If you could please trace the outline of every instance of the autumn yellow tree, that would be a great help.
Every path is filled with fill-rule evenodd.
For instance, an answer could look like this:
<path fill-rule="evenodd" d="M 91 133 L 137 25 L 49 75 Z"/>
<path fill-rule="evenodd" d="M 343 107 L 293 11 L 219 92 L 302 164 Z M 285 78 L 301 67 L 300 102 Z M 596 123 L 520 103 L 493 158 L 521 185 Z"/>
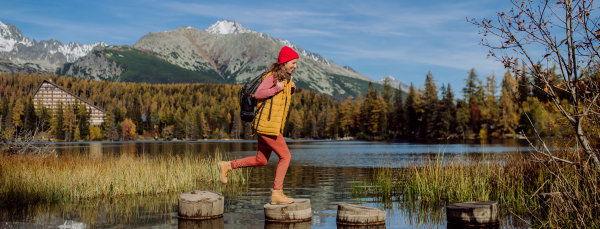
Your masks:
<path fill-rule="evenodd" d="M 340 122 L 340 126 L 342 130 L 342 134 L 344 137 L 350 134 L 350 129 L 354 128 L 353 127 L 354 121 L 354 112 L 352 96 L 348 96 L 346 100 L 341 103 L 340 104 L 339 110 Z"/>
<path fill-rule="evenodd" d="M 499 107 L 499 118 L 498 127 L 494 135 L 492 136 L 496 137 L 497 136 L 502 137 L 508 134 L 514 135 L 515 133 L 514 129 L 518 124 L 519 119 L 518 112 L 518 105 L 514 102 L 516 101 L 517 87 L 516 81 L 508 69 L 504 76 L 502 83 L 502 87 L 498 105 Z"/>
<path fill-rule="evenodd" d="M 132 120 L 128 118 L 127 118 L 121 123 L 122 129 L 122 133 L 123 139 L 127 141 L 131 140 L 135 140 L 137 135 L 136 130 L 136 126 Z"/>
<path fill-rule="evenodd" d="M 23 101 L 22 101 L 19 99 L 13 103 L 12 114 L 12 123 L 15 128 L 18 128 L 22 126 L 23 124 L 22 117 L 24 114 L 25 107 L 24 106 Z"/>

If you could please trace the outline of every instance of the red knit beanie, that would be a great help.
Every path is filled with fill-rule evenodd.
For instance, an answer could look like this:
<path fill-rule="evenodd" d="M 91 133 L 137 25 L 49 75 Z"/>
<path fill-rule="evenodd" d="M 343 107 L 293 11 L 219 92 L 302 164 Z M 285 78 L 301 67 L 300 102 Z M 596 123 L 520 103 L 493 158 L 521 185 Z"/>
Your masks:
<path fill-rule="evenodd" d="M 287 62 L 291 60 L 299 58 L 298 54 L 292 49 L 287 46 L 284 46 L 279 53 L 278 62 L 280 64 Z"/>

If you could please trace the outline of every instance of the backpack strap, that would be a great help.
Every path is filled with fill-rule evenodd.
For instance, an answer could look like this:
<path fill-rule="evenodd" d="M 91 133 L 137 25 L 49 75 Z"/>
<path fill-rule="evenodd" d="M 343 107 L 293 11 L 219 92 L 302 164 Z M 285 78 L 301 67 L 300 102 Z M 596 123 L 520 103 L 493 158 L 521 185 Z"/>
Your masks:
<path fill-rule="evenodd" d="M 270 121 L 271 114 L 273 103 L 273 96 L 271 96 L 271 101 L 269 113 L 268 117 L 268 121 Z"/>
<path fill-rule="evenodd" d="M 256 133 L 257 128 L 259 124 L 261 116 L 262 116 L 262 112 L 264 109 L 267 100 L 264 100 L 263 102 L 257 110 L 259 112 L 258 121 L 256 121 L 256 115 L 255 117 L 252 124 L 251 129 L 252 130 L 251 137 L 253 137 Z M 271 96 L 271 108 L 272 106 L 273 100 L 273 96 Z M 269 120 L 270 118 L 270 112 L 272 111 L 269 111 Z"/>
<path fill-rule="evenodd" d="M 256 115 L 252 123 L 251 130 L 252 130 L 251 137 L 253 137 L 256 133 L 257 128 L 259 124 L 261 116 L 262 116 L 262 111 L 263 111 L 266 104 L 266 101 L 270 98 L 271 100 L 270 108 L 269 110 L 268 121 L 270 121 L 271 114 L 273 103 L 273 97 L 275 96 L 272 96 L 264 100 L 260 107 L 256 110 L 260 113 L 258 117 L 258 121 L 257 122 L 256 119 Z M 261 82 L 264 81 L 265 78 L 268 77 L 267 72 L 264 72 L 261 76 Z M 254 95 L 251 96 L 254 97 Z M 256 121 L 256 125 L 255 122 L 255 120 Z"/>

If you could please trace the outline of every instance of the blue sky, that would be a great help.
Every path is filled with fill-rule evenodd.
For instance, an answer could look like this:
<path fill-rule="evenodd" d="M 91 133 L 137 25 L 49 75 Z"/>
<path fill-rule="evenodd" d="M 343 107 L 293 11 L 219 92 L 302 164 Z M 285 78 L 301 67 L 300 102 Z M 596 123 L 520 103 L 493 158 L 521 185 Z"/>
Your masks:
<path fill-rule="evenodd" d="M 349 66 L 376 81 L 390 74 L 408 85 L 411 81 L 416 87 L 422 87 L 427 72 L 431 71 L 438 85 L 450 83 L 455 93 L 459 93 L 470 68 L 475 68 L 482 80 L 493 72 L 501 79 L 505 71 L 500 63 L 492 59 L 487 59 L 487 49 L 477 44 L 483 37 L 478 34 L 479 29 L 467 22 L 466 18 L 494 18 L 496 11 L 507 11 L 510 7 L 506 1 L 477 0 L 473 1 L 337 1 L 314 0 L 302 1 L 161 1 L 157 0 L 135 1 L 56 1 L 0 0 L 0 21 L 16 25 L 25 36 L 38 41 L 54 38 L 64 43 L 72 41 L 83 43 L 105 42 L 110 45 L 131 45 L 149 32 L 173 30 L 183 26 L 191 26 L 198 29 L 204 29 L 222 19 L 235 20 L 250 29 L 268 34 L 276 38 L 286 39 L 312 52 L 318 53 L 342 66 Z"/>

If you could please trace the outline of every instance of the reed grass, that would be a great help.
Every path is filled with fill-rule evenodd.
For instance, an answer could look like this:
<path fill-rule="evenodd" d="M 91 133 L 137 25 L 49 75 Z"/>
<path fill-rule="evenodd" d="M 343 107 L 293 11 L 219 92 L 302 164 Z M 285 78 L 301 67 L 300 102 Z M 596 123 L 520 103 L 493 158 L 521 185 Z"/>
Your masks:
<path fill-rule="evenodd" d="M 519 152 L 510 152 L 503 154 L 483 154 L 464 156 L 453 156 L 440 153 L 433 157 L 426 157 L 410 162 L 394 165 L 387 162 L 375 169 L 370 179 L 354 183 L 352 190 L 356 195 L 369 196 L 386 200 L 397 198 L 406 201 L 430 202 L 442 205 L 470 201 L 498 201 L 506 212 L 504 213 L 515 219 L 542 226 L 559 227 L 577 222 L 580 227 L 600 226 L 600 222 L 596 217 L 600 209 L 600 196 L 598 172 L 591 168 L 582 168 L 562 163 L 542 162 L 529 153 Z M 569 214 L 557 212 L 553 214 L 542 216 L 545 209 L 541 209 L 538 194 L 550 192 L 571 192 L 576 193 L 576 205 L 573 212 Z M 556 155 L 573 161 L 583 161 L 582 153 L 565 149 L 556 151 Z"/>
<path fill-rule="evenodd" d="M 22 155 L 6 155 L 0 156 L 0 194 L 3 204 L 17 203 L 50 202 L 71 201 L 101 197 L 111 197 L 136 194 L 146 195 L 188 191 L 204 186 L 219 192 L 227 187 L 220 184 L 217 162 L 225 159 L 221 152 L 216 152 L 215 156 L 205 156 L 187 152 L 180 155 L 164 154 L 156 156 L 138 155 L 131 153 L 124 153 L 116 156 L 106 155 L 99 156 L 81 154 L 57 156 L 43 158 L 34 156 Z M 230 176 L 228 186 L 240 186 L 247 182 L 250 171 L 249 169 L 234 170 Z"/>
<path fill-rule="evenodd" d="M 74 202 L 42 203 L 26 205 L 12 205 L 0 209 L 0 219 L 3 219 L 4 226 L 10 228 L 49 227 L 62 224 L 62 221 L 68 220 L 78 223 L 83 223 L 86 225 L 80 227 L 98 228 L 115 227 L 144 227 L 161 226 L 176 223 L 177 219 L 177 215 L 170 214 L 177 211 L 178 193 L 168 193 L 170 194 L 152 195 L 145 196 L 141 195 L 110 197 L 100 197 L 99 199 L 83 200 Z"/>

